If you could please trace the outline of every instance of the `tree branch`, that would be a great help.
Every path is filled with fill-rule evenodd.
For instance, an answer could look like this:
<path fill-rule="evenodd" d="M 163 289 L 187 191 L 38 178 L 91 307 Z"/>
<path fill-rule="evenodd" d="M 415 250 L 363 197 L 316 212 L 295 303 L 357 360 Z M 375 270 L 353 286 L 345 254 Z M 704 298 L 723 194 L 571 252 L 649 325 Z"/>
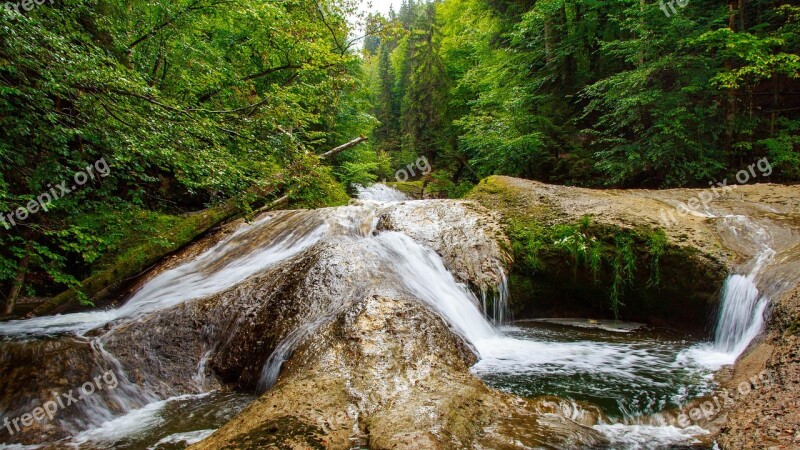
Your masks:
<path fill-rule="evenodd" d="M 316 8 L 323 23 L 330 32 L 333 40 L 340 52 L 342 56 L 347 52 L 347 48 L 344 47 L 339 41 L 334 30 L 331 25 L 327 22 L 325 14 L 322 8 L 317 1 L 315 4 Z"/>
<path fill-rule="evenodd" d="M 361 135 L 360 137 L 320 155 L 319 158 L 322 160 L 332 157 L 346 150 L 354 147 L 368 140 L 369 139 Z M 256 215 L 273 209 L 277 207 L 282 206 L 288 203 L 289 199 L 289 195 L 284 195 L 276 200 L 254 211 L 253 214 Z M 280 130 L 291 137 L 291 133 L 281 129 Z"/>
<path fill-rule="evenodd" d="M 265 76 L 281 71 L 286 70 L 293 70 L 300 69 L 302 66 L 290 63 L 289 63 L 282 66 L 270 68 L 257 73 L 246 76 L 239 81 L 248 81 Z M 212 97 L 216 95 L 220 92 L 225 89 L 224 87 L 222 88 L 218 88 L 210 92 L 203 95 L 197 100 L 197 104 L 201 104 L 206 102 Z"/>
<path fill-rule="evenodd" d="M 203 6 L 196 6 L 204 0 L 195 0 L 185 8 L 152 29 L 149 32 L 133 41 L 132 43 L 127 46 L 126 51 L 129 53 L 137 46 L 170 25 L 182 16 L 190 12 L 197 11 L 227 3 L 232 3 L 234 2 L 222 0 Z"/>
<path fill-rule="evenodd" d="M 347 143 L 333 149 L 319 156 L 320 159 L 326 159 L 336 155 L 344 151 L 354 147 L 368 140 L 368 138 L 364 136 L 359 137 Z"/>

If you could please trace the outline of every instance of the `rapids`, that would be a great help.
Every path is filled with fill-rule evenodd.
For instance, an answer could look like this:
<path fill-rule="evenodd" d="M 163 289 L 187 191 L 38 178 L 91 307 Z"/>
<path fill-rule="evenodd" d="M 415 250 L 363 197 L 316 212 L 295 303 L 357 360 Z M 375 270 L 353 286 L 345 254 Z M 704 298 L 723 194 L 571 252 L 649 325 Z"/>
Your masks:
<path fill-rule="evenodd" d="M 731 364 L 763 328 L 767 300 L 756 287 L 756 278 L 772 255 L 767 234 L 743 217 L 719 217 L 757 243 L 759 256 L 747 265 L 745 274 L 734 274 L 727 280 L 714 341 L 702 343 L 688 337 L 635 331 L 631 335 L 550 325 L 508 325 L 507 284 L 502 261 L 491 258 L 481 267 L 493 275 L 481 278 L 458 264 L 463 255 L 447 253 L 424 234 L 431 217 L 400 225 L 391 215 L 404 214 L 404 204 L 416 204 L 401 193 L 381 184 L 357 188 L 360 201 L 343 208 L 269 214 L 233 232 L 194 259 L 153 276 L 119 308 L 0 323 L 2 365 L 15 364 L 48 349 L 67 349 L 87 370 L 59 374 L 57 366 L 52 376 L 65 378 L 55 387 L 46 379 L 19 398 L 6 391 L 0 402 L 0 414 L 14 417 L 44 399 L 38 391 L 75 386 L 103 370 L 113 371 L 120 383 L 116 390 L 92 397 L 57 421 L 59 431 L 42 422 L 39 434 L 64 446 L 138 448 L 178 448 L 204 439 L 253 400 L 252 395 L 234 393 L 213 377 L 214 372 L 237 374 L 241 383 L 263 392 L 275 385 L 283 366 L 300 345 L 343 310 L 355 297 L 376 288 L 379 294 L 419 300 L 442 317 L 472 347 L 480 360 L 471 370 L 491 386 L 524 397 L 559 395 L 580 411 L 586 403 L 598 405 L 604 414 L 592 427 L 618 448 L 641 448 L 651 442 L 664 447 L 690 445 L 705 431 L 696 427 L 677 429 L 659 416 L 660 411 L 677 406 L 709 390 L 709 375 L 723 364 Z M 203 323 L 223 315 L 225 319 L 185 343 L 192 367 L 176 365 L 177 379 L 162 380 L 168 369 L 148 366 L 136 350 L 115 355 L 127 336 L 139 336 L 152 326 L 155 333 L 167 333 L 157 323 L 165 313 Z M 310 302 L 308 310 L 297 313 L 291 305 L 273 304 L 277 318 L 284 314 L 289 325 L 266 338 L 258 338 L 262 325 L 247 320 L 265 309 L 249 296 L 237 294 L 245 282 L 282 292 L 295 290 Z M 283 286 L 281 279 L 308 257 L 312 268 L 305 279 Z M 267 338 L 271 349 L 240 362 L 236 348 L 257 347 Z M 143 342 L 140 350 L 159 367 L 164 356 L 152 354 Z M 328 268 L 315 269 L 316 260 L 329 259 Z M 337 281 L 322 285 L 314 276 Z M 465 238 L 464 247 L 476 248 Z M 229 310 L 241 308 L 241 316 Z"/>

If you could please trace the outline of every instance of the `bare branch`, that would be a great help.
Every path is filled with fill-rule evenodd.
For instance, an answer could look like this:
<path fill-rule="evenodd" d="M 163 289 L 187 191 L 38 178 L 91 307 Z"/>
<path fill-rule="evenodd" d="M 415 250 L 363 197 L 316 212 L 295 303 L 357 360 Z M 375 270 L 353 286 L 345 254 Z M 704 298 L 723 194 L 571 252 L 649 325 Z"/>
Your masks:
<path fill-rule="evenodd" d="M 354 147 L 368 140 L 368 138 L 364 136 L 361 136 L 347 143 L 333 149 L 319 156 L 320 159 L 326 159 L 336 155 L 344 151 Z"/>

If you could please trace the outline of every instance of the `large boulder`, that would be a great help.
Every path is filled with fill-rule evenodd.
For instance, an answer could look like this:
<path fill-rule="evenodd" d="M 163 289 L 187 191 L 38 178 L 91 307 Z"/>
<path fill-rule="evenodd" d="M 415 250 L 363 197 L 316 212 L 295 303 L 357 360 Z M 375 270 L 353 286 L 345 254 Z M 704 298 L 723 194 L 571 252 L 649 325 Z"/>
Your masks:
<path fill-rule="evenodd" d="M 395 299 L 374 295 L 355 302 L 305 340 L 287 363 L 276 385 L 225 426 L 193 449 L 321 448 L 348 449 L 359 443 L 373 449 L 388 449 L 519 448 L 541 445 L 578 448 L 602 444 L 606 440 L 588 426 L 595 423 L 599 412 L 583 422 L 565 419 L 570 416 L 553 400 L 525 401 L 489 389 L 467 370 L 476 358 L 469 347 L 441 317 L 415 299 Z"/>

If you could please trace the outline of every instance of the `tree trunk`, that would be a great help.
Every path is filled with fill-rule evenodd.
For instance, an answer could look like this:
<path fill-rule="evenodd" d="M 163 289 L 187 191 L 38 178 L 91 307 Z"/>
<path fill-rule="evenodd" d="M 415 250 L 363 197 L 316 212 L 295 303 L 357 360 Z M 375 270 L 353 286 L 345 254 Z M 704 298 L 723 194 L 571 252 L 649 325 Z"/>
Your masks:
<path fill-rule="evenodd" d="M 545 50 L 546 66 L 549 70 L 553 70 L 553 33 L 551 21 L 551 17 L 547 16 L 545 20 L 544 25 L 544 40 Z"/>
<path fill-rule="evenodd" d="M 772 111 L 770 121 L 770 136 L 775 138 L 776 130 L 777 113 L 779 102 L 779 84 L 778 77 L 773 77 L 772 82 Z"/>
<path fill-rule="evenodd" d="M 645 0 L 640 0 L 640 34 L 639 38 L 641 43 L 640 47 L 639 58 L 639 67 L 644 66 L 645 62 L 645 45 L 644 30 L 646 29 L 645 18 L 646 4 Z"/>
<path fill-rule="evenodd" d="M 26 250 L 26 254 L 20 263 L 14 280 L 2 311 L 2 316 L 8 316 L 14 313 L 17 300 L 24 284 L 27 273 L 30 260 L 30 254 L 29 250 Z"/>
<path fill-rule="evenodd" d="M 354 147 L 368 140 L 368 137 L 361 136 L 345 144 L 335 148 L 321 155 L 320 154 L 320 159 L 325 159 L 337 155 L 337 154 Z"/>
<path fill-rule="evenodd" d="M 745 0 L 739 0 L 738 8 L 739 22 L 739 32 L 742 32 L 746 30 L 745 13 Z"/>
<path fill-rule="evenodd" d="M 726 124 L 726 149 L 729 153 L 729 163 L 733 165 L 737 164 L 737 155 L 734 150 L 735 138 L 735 122 L 737 114 L 737 93 L 735 89 L 727 89 Z M 730 0 L 729 5 L 729 28 L 732 32 L 736 33 L 736 9 L 735 5 L 738 0 Z M 729 60 L 724 63 L 726 69 L 733 69 L 733 63 Z M 741 164 L 741 154 L 739 158 L 738 164 Z"/>

